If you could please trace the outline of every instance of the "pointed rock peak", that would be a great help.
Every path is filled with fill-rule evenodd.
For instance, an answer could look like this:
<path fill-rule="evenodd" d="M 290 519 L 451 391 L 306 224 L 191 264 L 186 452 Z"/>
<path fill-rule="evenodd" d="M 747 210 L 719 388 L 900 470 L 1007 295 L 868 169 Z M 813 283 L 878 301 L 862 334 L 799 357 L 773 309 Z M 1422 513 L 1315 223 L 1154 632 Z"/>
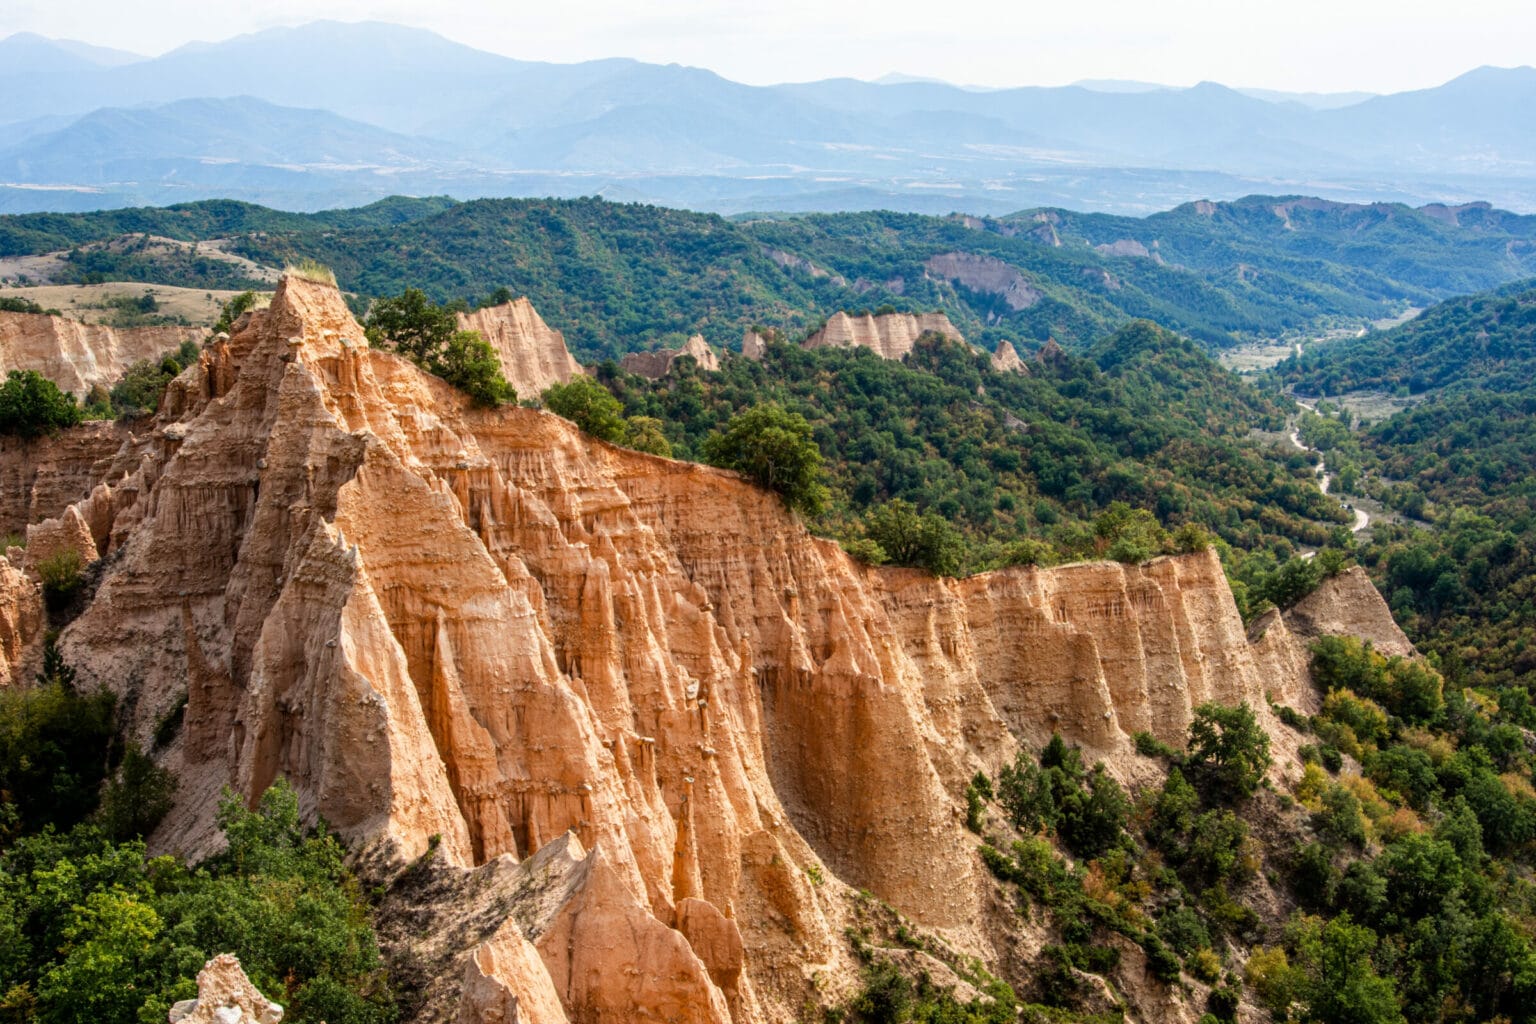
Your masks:
<path fill-rule="evenodd" d="M 495 350 L 501 363 L 503 374 L 522 398 L 534 398 L 554 384 L 564 383 L 584 371 L 568 349 L 561 331 L 550 328 L 526 296 L 508 302 L 457 315 L 460 330 L 477 331 Z"/>
<path fill-rule="evenodd" d="M 1036 362 L 1047 366 L 1059 365 L 1067 360 L 1067 354 L 1055 340 L 1052 336 L 1041 347 L 1035 355 Z"/>
<path fill-rule="evenodd" d="M 1004 339 L 999 343 L 990 360 L 992 370 L 999 372 L 1025 372 L 1025 365 L 1010 342 Z"/>
<path fill-rule="evenodd" d="M 342 294 L 335 284 L 291 271 L 283 277 L 275 290 L 265 317 L 268 328 L 304 345 L 343 346 L 367 347 L 367 341 L 362 328 L 352 314 Z"/>
<path fill-rule="evenodd" d="M 206 962 L 197 979 L 198 998 L 177 1003 L 170 1009 L 168 1018 L 171 1024 L 278 1024 L 284 1015 L 283 1007 L 267 998 L 252 984 L 234 954 L 221 954 Z"/>

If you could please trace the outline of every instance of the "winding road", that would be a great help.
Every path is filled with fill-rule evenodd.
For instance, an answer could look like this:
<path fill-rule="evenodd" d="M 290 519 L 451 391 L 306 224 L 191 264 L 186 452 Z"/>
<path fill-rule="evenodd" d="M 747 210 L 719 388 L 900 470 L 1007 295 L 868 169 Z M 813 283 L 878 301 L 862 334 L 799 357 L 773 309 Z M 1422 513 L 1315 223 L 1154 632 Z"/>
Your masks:
<path fill-rule="evenodd" d="M 1354 516 L 1354 523 L 1351 528 L 1353 533 L 1359 533 L 1370 525 L 1371 519 L 1368 513 L 1357 506 L 1350 506 Z M 1322 460 L 1316 470 L 1321 492 L 1326 495 L 1329 491 L 1332 475 L 1328 472 L 1326 462 Z M 1322 456 L 1321 450 L 1305 445 L 1299 438 L 1299 423 L 1293 425 L 1288 434 L 1288 439 L 1298 450 L 1315 452 Z M 1309 411 L 1315 412 L 1315 407 L 1297 399 L 1298 404 Z"/>

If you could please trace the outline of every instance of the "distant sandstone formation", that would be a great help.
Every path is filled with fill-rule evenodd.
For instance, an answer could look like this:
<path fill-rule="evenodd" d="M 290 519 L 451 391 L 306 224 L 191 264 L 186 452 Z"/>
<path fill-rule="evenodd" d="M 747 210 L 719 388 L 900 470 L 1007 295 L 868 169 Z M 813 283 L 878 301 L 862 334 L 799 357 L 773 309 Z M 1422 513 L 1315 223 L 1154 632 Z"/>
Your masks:
<path fill-rule="evenodd" d="M 933 332 L 963 343 L 965 338 L 944 313 L 896 313 L 855 316 L 839 311 L 831 316 L 822 328 L 804 341 L 804 347 L 810 349 L 826 347 L 866 347 L 887 359 L 900 360 L 908 354 L 923 333 Z"/>
<path fill-rule="evenodd" d="M 971 253 L 953 252 L 932 256 L 924 264 L 925 272 L 932 278 L 956 282 L 973 291 L 996 295 L 1013 311 L 1020 311 L 1030 308 L 1042 299 L 1044 294 L 1016 268 L 1000 259 Z"/>
<path fill-rule="evenodd" d="M 504 377 L 512 384 L 520 398 L 536 398 L 551 385 L 568 382 L 574 376 L 582 373 L 582 367 L 567 349 L 562 332 L 551 328 L 543 321 L 529 299 L 523 297 L 507 303 L 459 314 L 459 329 L 478 331 L 496 351 L 501 361 Z"/>
<path fill-rule="evenodd" d="M 630 353 L 622 357 L 620 365 L 625 371 L 655 380 L 664 377 L 670 370 L 677 359 L 686 356 L 693 358 L 701 370 L 712 372 L 718 371 L 720 365 L 718 356 L 700 334 L 694 334 L 678 349 L 661 349 L 648 352 Z"/>
<path fill-rule="evenodd" d="M 997 372 L 1027 372 L 1025 365 L 1010 342 L 1004 340 L 999 342 L 990 359 L 990 367 Z"/>
<path fill-rule="evenodd" d="M 178 348 L 185 341 L 201 341 L 208 332 L 202 328 L 169 326 L 120 328 L 84 323 L 55 316 L 0 311 L 0 378 L 12 370 L 35 370 L 75 396 L 83 396 L 95 385 L 111 386 L 134 361 L 155 359 Z"/>

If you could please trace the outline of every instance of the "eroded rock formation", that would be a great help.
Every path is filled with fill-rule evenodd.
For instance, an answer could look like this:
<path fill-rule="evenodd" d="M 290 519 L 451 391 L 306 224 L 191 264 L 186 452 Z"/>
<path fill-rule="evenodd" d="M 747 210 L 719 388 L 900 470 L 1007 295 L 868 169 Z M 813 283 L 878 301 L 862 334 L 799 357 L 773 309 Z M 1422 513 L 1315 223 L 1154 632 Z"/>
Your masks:
<path fill-rule="evenodd" d="M 1025 365 L 1012 344 L 1007 339 L 999 342 L 990 359 L 990 367 L 997 372 L 1027 372 Z"/>
<path fill-rule="evenodd" d="M 527 297 L 503 304 L 484 308 L 458 316 L 460 330 L 478 331 L 495 350 L 500 358 L 504 377 L 512 384 L 520 398 L 536 398 L 551 385 L 566 382 L 584 371 L 567 349 L 563 333 L 546 325 Z"/>
<path fill-rule="evenodd" d="M 895 313 L 875 315 L 867 314 L 856 317 L 840 311 L 831 316 L 823 327 L 804 341 L 804 348 L 839 347 L 863 347 L 871 349 L 883 358 L 899 360 L 906 356 L 924 332 L 933 332 L 963 343 L 964 337 L 944 313 Z"/>
<path fill-rule="evenodd" d="M 938 280 L 955 282 L 970 290 L 998 296 L 1013 312 L 1030 308 L 1042 299 L 1044 294 L 1015 267 L 997 258 L 962 252 L 951 252 L 930 257 L 923 265 L 928 276 Z"/>
<path fill-rule="evenodd" d="M 61 317 L 0 311 L 0 377 L 12 370 L 35 370 L 75 396 L 82 396 L 94 385 L 111 386 L 133 362 L 159 357 L 179 347 L 185 341 L 200 341 L 207 332 L 199 328 L 170 326 L 122 328 L 83 323 Z"/>
<path fill-rule="evenodd" d="M 56 435 L 26 440 L 12 437 L 0 437 L 0 535 L 23 535 L 28 524 L 61 514 L 66 506 L 85 497 L 96 483 L 104 479 L 113 459 L 132 434 L 128 427 L 113 421 L 92 421 Z"/>
<path fill-rule="evenodd" d="M 676 360 L 685 356 L 693 358 L 701 370 L 712 372 L 719 370 L 719 358 L 700 334 L 694 334 L 678 349 L 660 349 L 648 352 L 625 354 L 619 363 L 624 370 L 655 380 L 665 376 L 671 369 Z"/>
<path fill-rule="evenodd" d="M 198 995 L 196 999 L 175 1003 L 168 1015 L 169 1024 L 279 1024 L 283 1017 L 283 1007 L 265 997 L 249 980 L 236 957 L 230 954 L 220 954 L 207 962 L 197 976 Z"/>
<path fill-rule="evenodd" d="M 965 951 L 990 961 L 996 946 L 975 839 L 963 828 L 965 783 L 1055 731 L 1125 766 L 1135 730 L 1178 743 L 1198 702 L 1298 700 L 1297 639 L 1250 645 L 1215 554 L 990 573 L 959 581 L 860 565 L 832 542 L 810 536 L 777 499 L 729 473 L 594 443 L 562 418 L 525 408 L 483 409 L 398 357 L 371 349 L 335 289 L 288 277 L 271 302 L 176 381 L 157 420 L 107 466 L 102 485 L 70 511 L 110 557 L 93 602 L 60 641 L 81 679 L 125 689 L 139 739 L 186 693 L 185 726 L 166 756 L 186 781 L 155 845 L 210 851 L 218 787 L 227 780 L 252 799 L 281 774 L 294 782 L 305 814 L 322 815 L 372 863 L 402 863 L 425 854 L 454 881 L 453 912 L 481 905 L 470 927 L 399 938 L 433 949 L 431 1020 L 491 1021 L 538 1006 L 545 1019 L 602 1022 L 642 1018 L 742 1024 L 790 1018 L 857 969 L 842 936 L 854 891 L 865 888 Z"/>

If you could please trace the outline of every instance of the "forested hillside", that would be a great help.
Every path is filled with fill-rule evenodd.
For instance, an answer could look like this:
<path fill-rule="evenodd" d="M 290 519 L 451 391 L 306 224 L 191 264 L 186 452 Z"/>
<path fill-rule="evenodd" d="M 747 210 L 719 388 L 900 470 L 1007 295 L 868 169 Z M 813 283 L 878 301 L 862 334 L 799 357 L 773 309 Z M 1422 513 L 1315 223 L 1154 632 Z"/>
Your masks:
<path fill-rule="evenodd" d="M 719 373 L 677 372 L 655 383 L 604 366 L 598 375 L 622 401 L 626 414 L 660 419 L 674 455 L 699 458 L 706 438 L 744 410 L 772 402 L 806 418 L 829 471 L 833 499 L 825 527 L 844 536 L 860 536 L 861 520 L 884 503 L 899 499 L 940 517 L 966 541 L 956 571 L 976 570 L 1023 557 L 1034 560 L 1102 555 L 1114 538 L 1094 533 L 1094 521 L 1117 502 L 1152 511 L 1165 529 L 1192 522 L 1243 549 L 1325 544 L 1344 514 L 1313 483 L 1310 463 L 1247 438 L 1252 427 L 1281 428 L 1283 406 L 1227 374 L 1192 344 L 1146 322 L 1135 322 L 1096 344 L 1084 358 L 1065 354 L 1032 364 L 1026 373 L 993 373 L 984 356 L 931 335 L 903 362 L 883 360 L 863 349 L 804 350 L 787 344 L 770 345 L 763 362 L 729 359 Z"/>
<path fill-rule="evenodd" d="M 1472 288 L 1489 287 L 1536 271 L 1536 221 L 1481 208 L 1451 212 L 1254 197 L 1234 203 L 1192 204 L 1142 220 L 1038 210 L 996 220 L 885 213 L 861 213 L 738 219 L 598 200 L 387 200 L 359 209 L 301 215 L 230 202 L 195 203 L 169 208 L 0 218 L 0 258 L 62 253 L 51 279 L 62 283 L 125 279 L 213 288 L 259 285 L 238 265 L 196 253 L 146 252 L 145 239 L 220 240 L 220 248 L 273 268 L 308 257 L 328 264 L 363 308 L 369 298 L 417 286 L 439 301 L 475 304 L 502 287 L 527 296 L 587 362 L 670 343 L 697 331 L 718 347 L 736 347 L 744 329 L 757 324 L 801 338 L 836 310 L 944 310 L 969 339 L 989 349 L 1005 339 L 1028 351 L 1049 338 L 1080 349 L 1134 318 L 1148 318 L 1212 348 L 1342 323 L 1360 324 Z"/>
<path fill-rule="evenodd" d="M 1413 407 L 1352 433 L 1336 420 L 1313 420 L 1307 436 L 1316 444 L 1356 464 L 1367 474 L 1361 490 L 1374 491 L 1398 508 L 1434 523 L 1433 529 L 1381 526 L 1361 556 L 1371 565 L 1396 612 L 1425 647 L 1438 653 L 1454 679 L 1525 686 L 1536 672 L 1536 648 L 1529 643 L 1536 618 L 1536 400 L 1536 291 L 1529 284 L 1448 301 L 1394 330 L 1315 349 L 1276 368 L 1284 379 L 1313 394 L 1338 395 L 1356 389 L 1383 389 L 1421 397 Z"/>

